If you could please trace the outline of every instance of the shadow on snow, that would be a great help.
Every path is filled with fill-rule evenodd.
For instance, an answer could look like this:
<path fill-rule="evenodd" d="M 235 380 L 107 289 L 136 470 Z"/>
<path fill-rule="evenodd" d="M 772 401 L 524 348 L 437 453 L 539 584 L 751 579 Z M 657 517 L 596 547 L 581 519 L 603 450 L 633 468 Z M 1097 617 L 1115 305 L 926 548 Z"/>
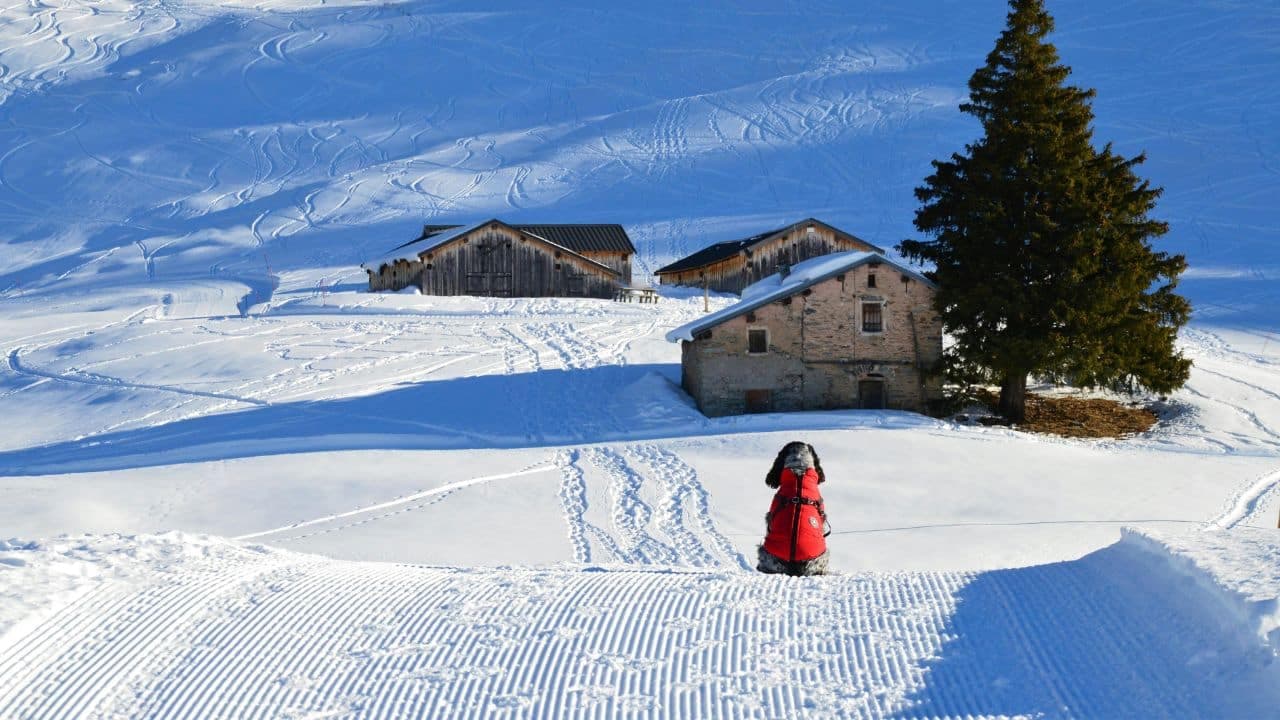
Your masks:
<path fill-rule="evenodd" d="M 926 663 L 923 687 L 911 696 L 897 717 L 1152 717 L 1173 718 L 1273 716 L 1280 703 L 1280 684 L 1269 651 L 1247 625 L 1232 623 L 1233 614 L 1221 612 L 1221 600 L 1166 564 L 1170 561 L 1123 541 L 1073 561 L 980 573 L 959 592 L 955 609 L 941 632 L 946 641 L 938 657 Z"/>
<path fill-rule="evenodd" d="M 851 428 L 906 428 L 937 427 L 937 421 L 912 413 L 893 411 L 830 411 L 705 418 L 678 387 L 679 366 L 652 364 L 471 377 L 405 385 L 371 395 L 322 400 L 269 403 L 248 399 L 255 407 L 52 444 L 0 453 L 0 474 L 15 476 L 98 471 L 302 452 L 390 449 L 432 450 L 520 448 L 734 433 Z M 136 388 L 134 392 L 165 392 L 158 387 Z M 116 401 L 131 402 L 127 394 Z"/>

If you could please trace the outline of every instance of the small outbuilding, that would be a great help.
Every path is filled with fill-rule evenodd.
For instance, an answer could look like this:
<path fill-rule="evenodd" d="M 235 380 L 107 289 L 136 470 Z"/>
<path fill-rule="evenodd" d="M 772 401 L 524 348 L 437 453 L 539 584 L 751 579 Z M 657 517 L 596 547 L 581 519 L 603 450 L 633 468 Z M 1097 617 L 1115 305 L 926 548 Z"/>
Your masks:
<path fill-rule="evenodd" d="M 935 371 L 942 356 L 942 323 L 932 304 L 936 285 L 927 278 L 875 252 L 844 252 L 808 260 L 745 288 L 740 302 L 668 332 L 667 340 L 682 343 L 682 385 L 707 417 L 763 412 L 851 408 L 926 411 L 942 396 L 941 378 Z"/>
<path fill-rule="evenodd" d="M 775 273 L 784 267 L 792 266 L 812 258 L 838 252 L 857 251 L 884 253 L 884 250 L 857 237 L 813 218 L 808 218 L 797 223 L 742 239 L 716 243 L 659 269 L 654 274 L 663 285 L 693 286 L 719 292 L 741 293 L 747 286 Z"/>
<path fill-rule="evenodd" d="M 630 285 L 632 260 L 635 249 L 621 225 L 510 225 L 496 218 L 472 225 L 425 225 L 421 236 L 392 250 L 385 256 L 361 265 L 367 271 L 370 291 L 397 290 L 417 286 L 423 294 L 516 297 L 613 297 L 619 288 Z"/>

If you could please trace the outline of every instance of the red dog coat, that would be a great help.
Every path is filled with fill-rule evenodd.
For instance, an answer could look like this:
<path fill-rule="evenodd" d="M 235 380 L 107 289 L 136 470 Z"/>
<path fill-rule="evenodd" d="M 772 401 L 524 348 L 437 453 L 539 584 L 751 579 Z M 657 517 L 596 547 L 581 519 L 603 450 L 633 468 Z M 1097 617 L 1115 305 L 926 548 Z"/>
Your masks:
<path fill-rule="evenodd" d="M 784 468 L 780 475 L 780 484 L 768 514 L 768 528 L 763 548 L 773 556 L 789 562 L 800 562 L 817 558 L 827 550 L 824 534 L 825 516 L 821 495 L 818 489 L 818 475 L 813 468 L 807 469 L 797 485 L 797 477 L 790 468 Z"/>

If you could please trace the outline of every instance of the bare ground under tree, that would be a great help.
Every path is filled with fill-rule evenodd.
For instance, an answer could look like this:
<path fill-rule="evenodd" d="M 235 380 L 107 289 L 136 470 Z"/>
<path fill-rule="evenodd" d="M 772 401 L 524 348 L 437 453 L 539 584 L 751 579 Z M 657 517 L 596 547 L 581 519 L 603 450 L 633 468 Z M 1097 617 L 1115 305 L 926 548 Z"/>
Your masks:
<path fill-rule="evenodd" d="M 1139 403 L 1126 403 L 1111 399 L 1058 396 L 1028 392 L 1026 398 L 1026 421 L 1011 426 L 1023 431 L 1079 438 L 1116 438 L 1130 436 L 1148 431 L 1158 422 L 1158 417 L 1152 410 Z M 987 407 L 993 416 L 983 422 L 1005 424 L 997 416 L 999 393 L 986 389 L 977 389 L 973 394 L 973 399 Z"/>

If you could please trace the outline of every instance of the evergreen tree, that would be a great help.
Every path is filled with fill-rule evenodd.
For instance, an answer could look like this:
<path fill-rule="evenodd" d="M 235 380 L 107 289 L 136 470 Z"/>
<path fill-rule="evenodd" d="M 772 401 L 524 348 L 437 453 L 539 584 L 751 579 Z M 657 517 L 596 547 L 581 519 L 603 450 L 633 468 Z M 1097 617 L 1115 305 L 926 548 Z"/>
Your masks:
<path fill-rule="evenodd" d="M 1007 26 L 984 64 L 969 80 L 970 98 L 959 109 L 980 119 L 984 136 L 948 161 L 933 161 L 934 171 L 914 193 L 921 204 L 914 225 L 929 240 L 905 240 L 897 247 L 907 258 L 935 265 L 938 311 L 956 341 L 947 356 L 951 367 L 978 371 L 1001 386 L 1000 413 L 1013 422 L 1024 421 L 1027 375 L 1078 386 L 1168 392 L 1186 383 L 1191 363 L 1174 348 L 1178 328 L 1189 320 L 1190 304 L 1173 290 L 1186 265 L 1184 256 L 1153 251 L 1149 241 L 1168 232 L 1168 224 L 1147 217 L 1161 193 L 1133 171 L 1146 157 L 1122 158 L 1108 145 L 1098 152 L 1092 144 L 1092 91 L 1065 84 L 1071 68 L 1061 65 L 1055 47 L 1044 40 L 1054 25 L 1041 0 L 1011 0 Z"/>

